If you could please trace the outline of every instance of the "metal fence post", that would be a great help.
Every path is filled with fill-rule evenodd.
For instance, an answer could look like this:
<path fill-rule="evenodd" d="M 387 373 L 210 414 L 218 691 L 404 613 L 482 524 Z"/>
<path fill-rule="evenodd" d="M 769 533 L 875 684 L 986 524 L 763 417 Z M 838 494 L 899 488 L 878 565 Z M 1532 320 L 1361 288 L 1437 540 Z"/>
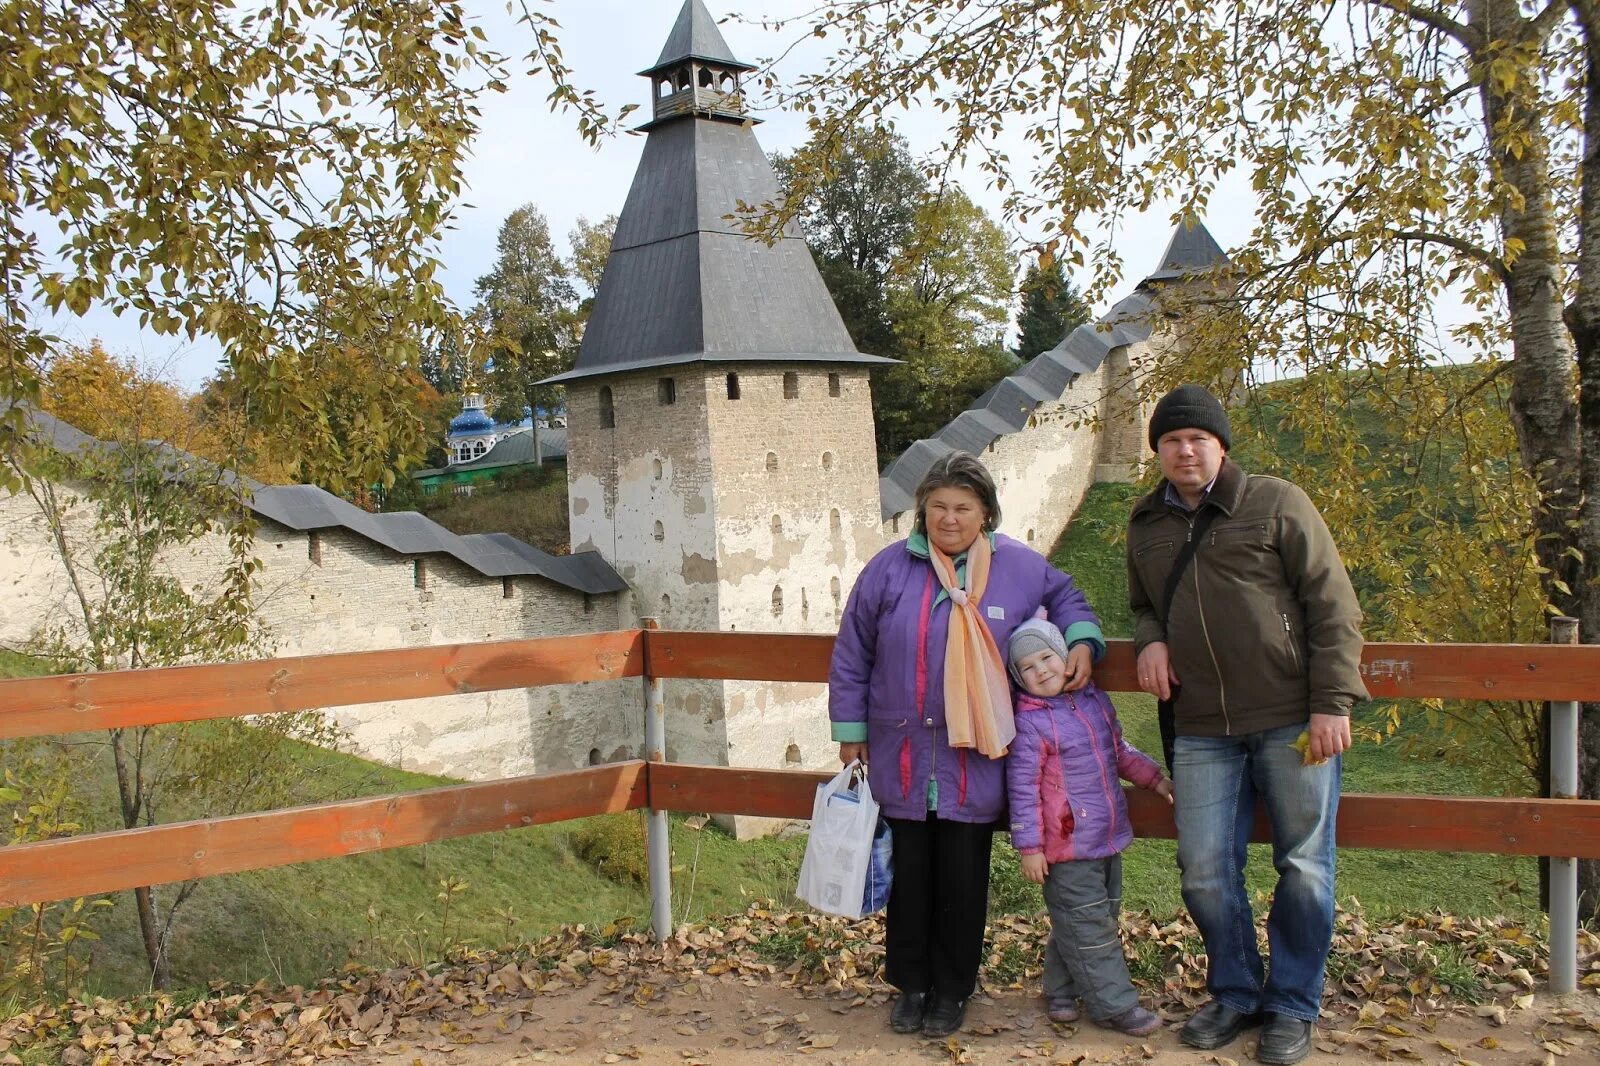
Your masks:
<path fill-rule="evenodd" d="M 672 934 L 670 847 L 668 812 L 651 807 L 647 814 L 647 862 L 650 890 L 653 935 L 658 943 L 665 942 Z M 666 762 L 664 692 L 662 679 L 651 674 L 648 648 L 649 632 L 659 630 L 659 621 L 653 618 L 641 619 L 641 628 L 646 631 L 646 648 L 644 682 L 645 706 L 645 746 L 646 774 L 653 766 Z"/>
<path fill-rule="evenodd" d="M 1570 857 L 1549 859 L 1549 960 L 1551 993 L 1558 995 L 1573 993 L 1577 987 L 1577 859 Z M 1576 799 L 1579 791 L 1578 749 L 1579 737 L 1579 704 L 1575 701 L 1550 701 L 1550 777 L 1552 798 Z M 1551 620 L 1550 639 L 1551 644 L 1576 645 L 1579 639 L 1577 618 L 1561 616 Z"/>

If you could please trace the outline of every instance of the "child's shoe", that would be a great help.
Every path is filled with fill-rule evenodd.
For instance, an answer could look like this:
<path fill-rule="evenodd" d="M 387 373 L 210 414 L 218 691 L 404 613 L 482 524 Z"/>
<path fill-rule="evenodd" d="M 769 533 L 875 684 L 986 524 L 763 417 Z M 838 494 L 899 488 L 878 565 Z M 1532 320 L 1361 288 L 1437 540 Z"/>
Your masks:
<path fill-rule="evenodd" d="M 1075 1001 L 1069 997 L 1063 999 L 1053 999 L 1048 1002 L 1047 1015 L 1051 1021 L 1064 1024 L 1079 1021 L 1080 1013 Z"/>
<path fill-rule="evenodd" d="M 1136 1006 L 1118 1015 L 1099 1022 L 1102 1026 L 1113 1029 L 1129 1036 L 1141 1037 L 1149 1035 L 1161 1027 L 1161 1018 L 1141 1006 Z"/>

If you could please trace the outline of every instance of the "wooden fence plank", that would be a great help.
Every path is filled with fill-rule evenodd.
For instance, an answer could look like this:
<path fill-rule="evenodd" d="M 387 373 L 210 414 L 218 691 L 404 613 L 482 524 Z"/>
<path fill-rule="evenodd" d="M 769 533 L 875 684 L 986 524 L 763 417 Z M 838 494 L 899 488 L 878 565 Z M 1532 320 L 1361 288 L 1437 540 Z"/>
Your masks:
<path fill-rule="evenodd" d="M 224 664 L 82 674 L 0 681 L 0 738 L 50 734 L 197 720 L 640 676 L 645 662 L 640 631 L 628 630 L 570 636 L 281 658 Z"/>
<path fill-rule="evenodd" d="M 0 907 L 89 895 L 384 849 L 644 807 L 647 794 L 645 763 L 636 760 L 583 769 L 367 798 L 225 818 L 97 834 L 0 848 Z"/>
<path fill-rule="evenodd" d="M 1583 858 L 1600 858 L 1600 801 L 1452 797 L 1376 794 L 1347 794 L 1340 804 L 1338 842 L 1341 847 L 1527 855 L 1573 855 Z M 650 805 L 679 812 L 743 814 L 779 818 L 809 818 L 816 786 L 832 775 L 659 763 L 650 767 Z M 1137 836 L 1174 838 L 1171 808 L 1156 795 L 1140 790 L 1128 790 L 1129 810 Z M 1260 810 L 1253 839 L 1270 840 L 1265 812 Z"/>
<path fill-rule="evenodd" d="M 1600 700 L 1600 646 L 1368 644 L 1363 651 L 1362 671 L 1373 697 L 1520 700 Z M 647 672 L 661 677 L 791 681 L 826 681 L 832 636 L 772 633 L 655 631 L 645 634 Z M 1131 641 L 1110 640 L 1106 657 L 1095 669 L 1095 681 L 1107 691 L 1133 691 L 1137 689 Z"/>
<path fill-rule="evenodd" d="M 646 674 L 667 678 L 694 678 L 826 682 L 834 638 L 830 635 L 729 632 L 702 632 L 651 630 L 645 634 Z"/>

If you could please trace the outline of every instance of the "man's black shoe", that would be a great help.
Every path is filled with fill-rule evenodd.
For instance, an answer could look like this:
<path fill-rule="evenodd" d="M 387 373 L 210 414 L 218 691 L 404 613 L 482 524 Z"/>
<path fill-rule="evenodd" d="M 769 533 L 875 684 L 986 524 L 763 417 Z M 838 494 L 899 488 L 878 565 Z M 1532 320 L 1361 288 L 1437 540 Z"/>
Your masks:
<path fill-rule="evenodd" d="M 924 1035 L 931 1037 L 946 1037 L 958 1031 L 963 1023 L 967 1000 L 963 998 L 948 998 L 940 996 L 936 997 L 926 1016 L 922 1029 Z"/>
<path fill-rule="evenodd" d="M 925 992 L 901 992 L 892 1009 L 890 1017 L 890 1026 L 894 1032 L 905 1034 L 915 1033 L 922 1029 L 930 995 Z"/>
<path fill-rule="evenodd" d="M 1256 1057 L 1258 1061 L 1276 1066 L 1291 1066 L 1307 1058 L 1310 1050 L 1313 1023 L 1283 1014 L 1268 1013 L 1258 1044 Z"/>
<path fill-rule="evenodd" d="M 1197 1011 L 1179 1031 L 1179 1041 L 1185 1045 L 1205 1050 L 1220 1048 L 1232 1042 L 1247 1028 L 1261 1023 L 1262 1017 L 1259 1013 L 1247 1014 L 1239 1012 L 1218 1001 L 1213 1000 Z"/>

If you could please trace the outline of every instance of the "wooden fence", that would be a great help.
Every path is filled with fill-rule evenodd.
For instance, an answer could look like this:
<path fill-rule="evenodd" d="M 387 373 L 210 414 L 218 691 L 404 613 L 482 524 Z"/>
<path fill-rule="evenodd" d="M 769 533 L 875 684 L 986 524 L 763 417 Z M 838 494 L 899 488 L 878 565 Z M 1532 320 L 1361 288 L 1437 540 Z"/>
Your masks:
<path fill-rule="evenodd" d="M 0 907 L 110 892 L 632 809 L 804 818 L 809 814 L 816 773 L 687 765 L 635 760 L 582 769 L 25 844 L 0 848 Z M 287 658 L 241 663 L 0 681 L 0 738 L 56 734 L 628 677 L 824 681 L 833 638 L 825 636 L 630 630 L 589 635 Z M 1346 794 L 1340 807 L 1339 846 L 1600 858 L 1600 802 L 1554 799 Z M 1363 666 L 1373 697 L 1430 697 L 1567 701 L 1600 699 L 1600 646 L 1374 644 L 1365 649 Z M 1154 796 L 1131 790 L 1130 811 L 1139 836 L 1172 837 L 1171 810 Z M 1132 646 L 1115 640 L 1095 674 L 1097 682 L 1110 691 L 1134 690 Z"/>

